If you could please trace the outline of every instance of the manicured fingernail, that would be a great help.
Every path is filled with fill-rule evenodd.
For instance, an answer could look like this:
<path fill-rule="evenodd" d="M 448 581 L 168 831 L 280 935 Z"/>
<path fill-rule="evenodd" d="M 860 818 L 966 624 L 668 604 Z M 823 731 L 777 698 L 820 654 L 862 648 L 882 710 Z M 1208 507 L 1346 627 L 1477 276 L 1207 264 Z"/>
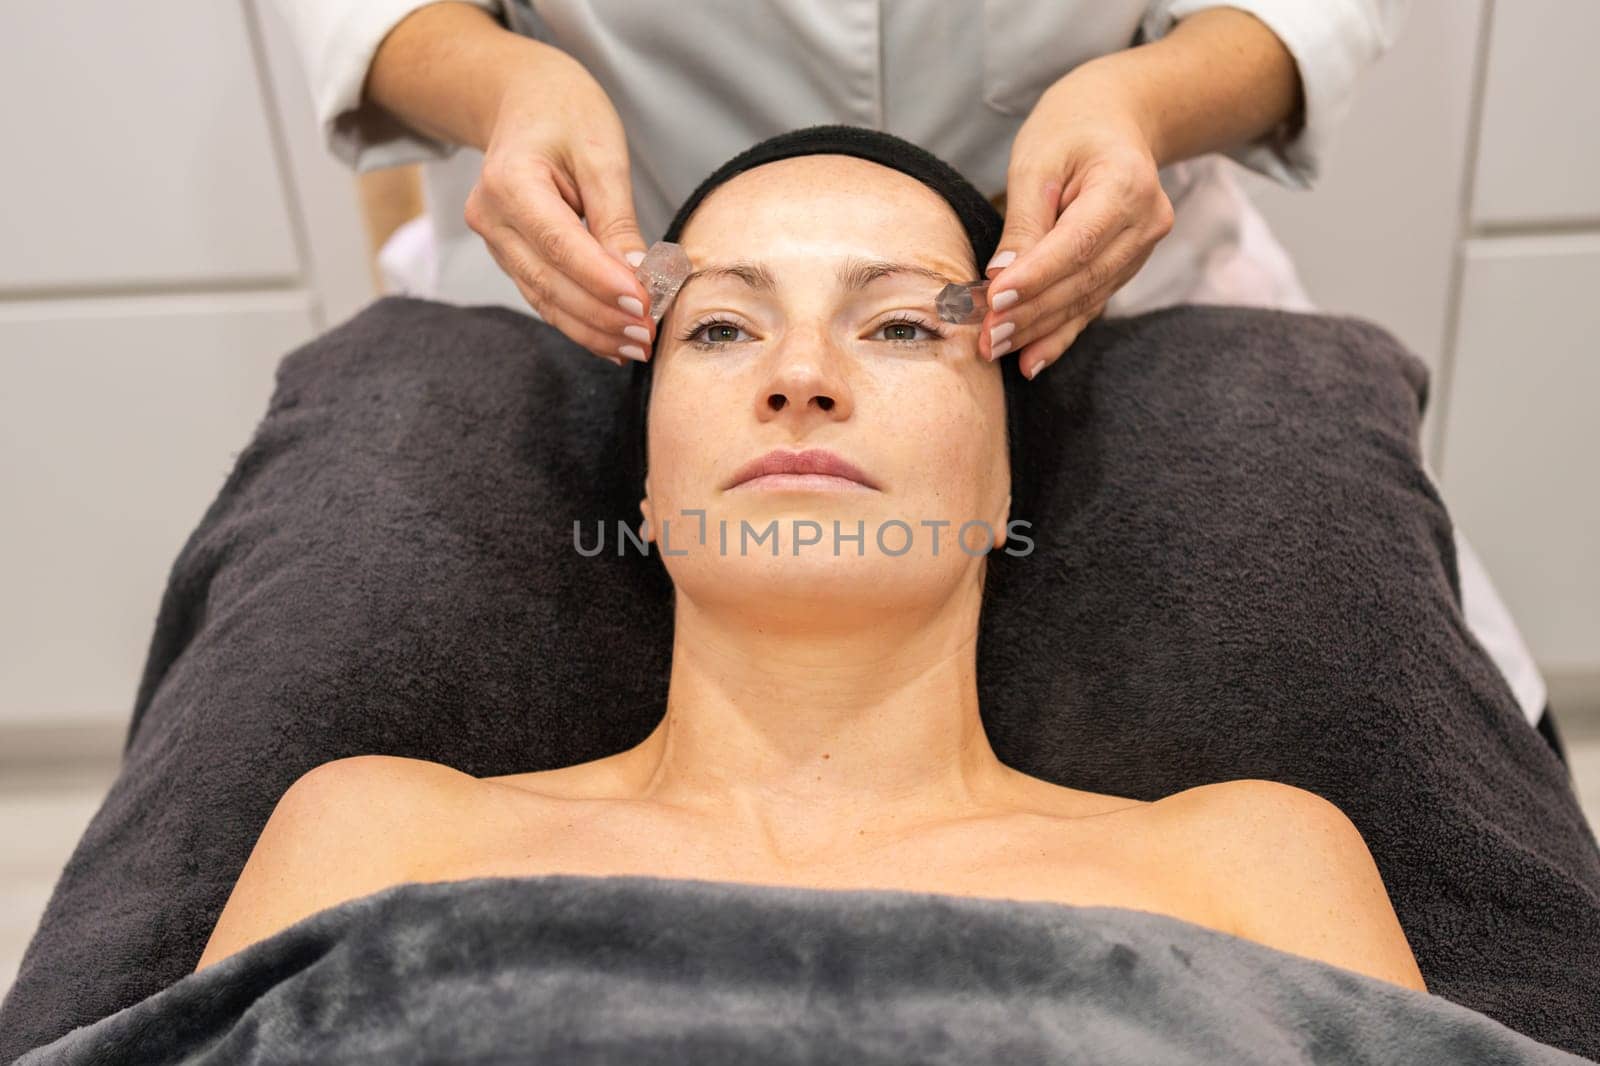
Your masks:
<path fill-rule="evenodd" d="M 1034 362 L 1032 367 L 1026 373 L 1027 379 L 1032 380 L 1048 365 L 1042 361 Z"/>
<path fill-rule="evenodd" d="M 626 261 L 632 266 L 637 268 L 642 262 L 645 257 L 644 251 L 634 250 L 625 254 Z"/>
<path fill-rule="evenodd" d="M 644 349 L 635 345 L 621 345 L 618 350 L 621 354 L 637 361 L 644 361 L 646 357 Z"/>
<path fill-rule="evenodd" d="M 1007 289 L 995 295 L 991 301 L 991 308 L 996 311 L 1002 311 L 1014 305 L 1018 299 L 1018 292 L 1013 289 Z"/>
<path fill-rule="evenodd" d="M 1002 269 L 1016 260 L 1016 251 L 1007 250 L 999 252 L 991 259 L 986 268 L 986 272 L 998 269 Z"/>
<path fill-rule="evenodd" d="M 636 297 L 629 295 L 618 295 L 617 300 L 618 306 L 629 313 L 638 316 L 642 316 L 644 312 L 643 304 Z"/>
<path fill-rule="evenodd" d="M 624 361 L 621 357 L 615 356 L 610 356 L 605 358 L 619 368 L 625 365 Z"/>
<path fill-rule="evenodd" d="M 1010 340 L 1004 340 L 1000 344 L 991 346 L 991 352 L 990 356 L 991 360 L 996 359 L 1010 351 L 1012 346 Z"/>
<path fill-rule="evenodd" d="M 991 346 L 996 345 L 1008 339 L 1015 331 L 1015 322 L 1005 322 L 992 328 L 990 332 Z"/>
<path fill-rule="evenodd" d="M 643 327 L 631 324 L 624 327 L 623 332 L 628 337 L 646 344 L 650 341 L 649 331 Z"/>

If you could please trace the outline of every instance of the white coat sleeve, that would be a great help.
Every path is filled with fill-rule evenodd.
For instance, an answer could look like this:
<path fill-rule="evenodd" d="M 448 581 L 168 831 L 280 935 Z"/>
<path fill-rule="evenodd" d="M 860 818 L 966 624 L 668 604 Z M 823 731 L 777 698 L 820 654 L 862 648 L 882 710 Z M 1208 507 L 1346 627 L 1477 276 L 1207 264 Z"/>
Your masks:
<path fill-rule="evenodd" d="M 1154 41 L 1169 32 L 1180 19 L 1197 11 L 1215 7 L 1232 7 L 1252 14 L 1272 30 L 1290 51 L 1298 67 L 1305 99 L 1305 122 L 1298 135 L 1291 138 L 1275 135 L 1225 154 L 1244 166 L 1291 186 L 1310 187 L 1319 177 L 1336 131 L 1350 108 L 1358 78 L 1394 43 L 1409 7 L 1409 0 L 1200 0 L 1154 0 L 1143 22 L 1144 39 Z"/>
<path fill-rule="evenodd" d="M 458 148 L 412 130 L 376 106 L 363 103 L 362 92 L 370 66 L 382 41 L 405 17 L 434 0 L 274 0 L 296 40 L 318 123 L 332 155 L 362 171 L 448 157 Z M 499 0 L 469 0 L 499 18 L 503 14 Z"/>

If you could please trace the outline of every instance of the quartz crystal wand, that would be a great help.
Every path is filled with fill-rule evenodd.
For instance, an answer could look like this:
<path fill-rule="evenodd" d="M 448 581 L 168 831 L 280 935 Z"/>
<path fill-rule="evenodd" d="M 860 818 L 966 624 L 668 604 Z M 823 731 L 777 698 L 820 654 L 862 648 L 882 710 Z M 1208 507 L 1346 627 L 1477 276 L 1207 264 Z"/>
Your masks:
<path fill-rule="evenodd" d="M 650 298 L 650 315 L 658 325 L 691 271 L 690 261 L 680 245 L 672 242 L 658 241 L 649 248 L 644 258 L 635 270 L 636 277 L 647 290 Z"/>
<path fill-rule="evenodd" d="M 966 324 L 980 320 L 988 312 L 988 280 L 963 284 L 957 283 L 948 284 L 937 295 L 935 305 L 938 315 L 943 321 L 958 324 Z"/>

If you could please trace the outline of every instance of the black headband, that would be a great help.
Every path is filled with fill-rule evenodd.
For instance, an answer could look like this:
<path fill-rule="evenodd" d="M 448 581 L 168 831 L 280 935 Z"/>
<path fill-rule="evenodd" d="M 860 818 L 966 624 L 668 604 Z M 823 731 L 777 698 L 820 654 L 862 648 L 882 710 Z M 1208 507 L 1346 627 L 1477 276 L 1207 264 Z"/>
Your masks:
<path fill-rule="evenodd" d="M 662 239 L 677 242 L 691 215 L 710 192 L 737 174 L 774 161 L 803 155 L 842 154 L 872 161 L 914 177 L 932 189 L 950 204 L 967 234 L 980 272 L 994 253 L 1003 229 L 1003 219 L 995 207 L 953 167 L 920 147 L 894 135 L 872 129 L 843 125 L 818 125 L 772 136 L 730 159 L 700 183 L 680 207 Z"/>

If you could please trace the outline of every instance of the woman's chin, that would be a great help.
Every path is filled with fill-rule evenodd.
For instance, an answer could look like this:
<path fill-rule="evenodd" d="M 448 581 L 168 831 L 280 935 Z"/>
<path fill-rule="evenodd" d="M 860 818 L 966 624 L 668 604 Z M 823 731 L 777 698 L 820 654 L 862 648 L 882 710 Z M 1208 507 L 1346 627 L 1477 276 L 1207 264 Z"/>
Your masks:
<path fill-rule="evenodd" d="M 696 552 L 709 551 L 721 557 L 793 560 L 833 559 L 887 552 L 902 553 L 908 539 L 899 527 L 909 530 L 913 523 L 895 523 L 879 502 L 877 492 L 860 486 L 845 489 L 829 487 L 739 488 L 730 491 L 735 493 L 702 511 L 682 510 L 669 520 L 666 538 L 658 538 L 657 549 L 665 558 L 683 551 Z M 838 478 L 820 478 L 827 483 L 843 483 Z"/>
<path fill-rule="evenodd" d="M 799 554 L 721 556 L 712 551 L 664 560 L 676 586 L 697 603 L 739 607 L 743 611 L 788 613 L 797 608 L 814 622 L 826 617 L 841 622 L 853 615 L 894 613 L 945 601 L 965 568 L 948 556 L 933 558 L 924 553 L 893 557 L 869 551 L 864 553 L 820 551 L 814 547 Z"/>

